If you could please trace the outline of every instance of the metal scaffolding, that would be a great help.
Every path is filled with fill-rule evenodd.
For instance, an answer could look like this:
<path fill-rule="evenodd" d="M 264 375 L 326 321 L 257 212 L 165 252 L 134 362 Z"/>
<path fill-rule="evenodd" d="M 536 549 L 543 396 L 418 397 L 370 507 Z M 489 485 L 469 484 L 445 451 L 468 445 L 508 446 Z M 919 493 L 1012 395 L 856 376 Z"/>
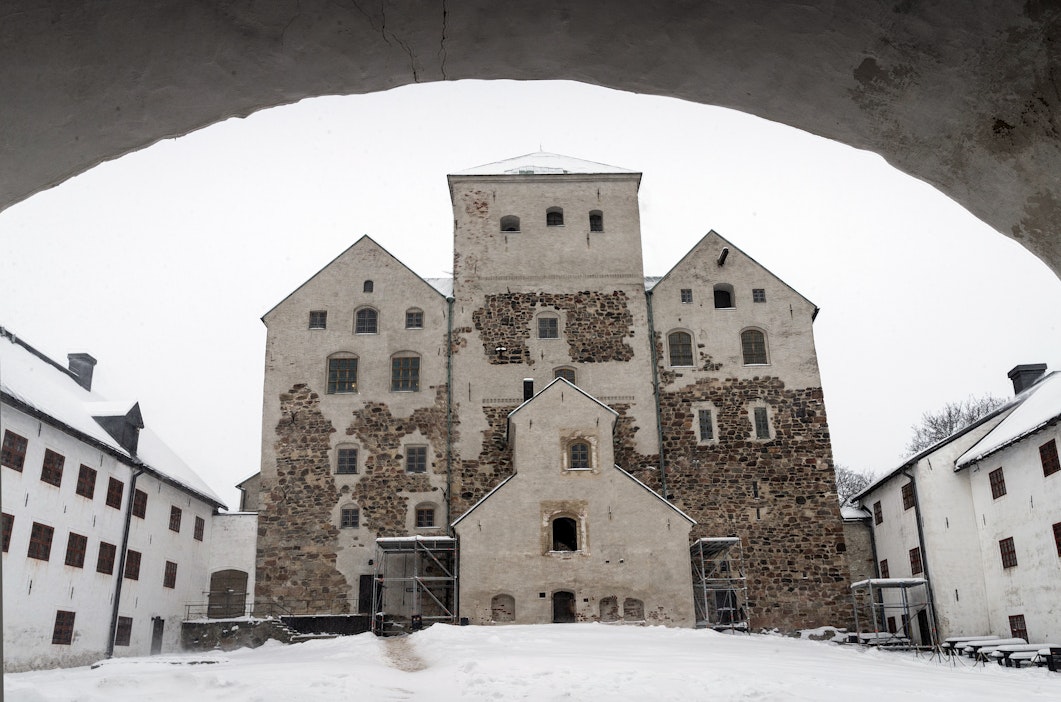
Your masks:
<path fill-rule="evenodd" d="M 446 536 L 377 537 L 372 603 L 373 631 L 378 635 L 388 635 L 408 632 L 438 621 L 453 623 L 457 621 L 457 540 Z"/>
<path fill-rule="evenodd" d="M 919 647 L 935 648 L 937 641 L 934 612 L 927 580 L 922 578 L 874 578 L 851 584 L 858 644 L 898 647 L 904 648 Z M 873 629 L 862 630 L 871 624 Z"/>
<path fill-rule="evenodd" d="M 693 577 L 695 614 L 697 628 L 712 628 L 718 630 L 734 630 L 747 631 L 749 626 L 749 616 L 746 578 L 744 572 L 742 543 L 740 537 L 710 537 L 697 540 L 690 547 Z"/>

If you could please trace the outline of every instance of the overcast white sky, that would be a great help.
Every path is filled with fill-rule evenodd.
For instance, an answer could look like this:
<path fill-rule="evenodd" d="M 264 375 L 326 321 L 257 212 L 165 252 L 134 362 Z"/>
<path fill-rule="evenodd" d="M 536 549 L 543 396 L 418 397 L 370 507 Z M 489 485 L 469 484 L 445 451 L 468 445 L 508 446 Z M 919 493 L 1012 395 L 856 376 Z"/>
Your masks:
<path fill-rule="evenodd" d="M 370 235 L 425 278 L 449 275 L 452 258 L 452 220 L 445 174 L 541 149 L 642 171 L 641 206 L 646 275 L 663 275 L 709 229 L 717 230 L 819 306 L 816 339 L 836 461 L 863 471 L 893 469 L 920 413 L 974 393 L 1013 394 L 1005 372 L 1018 363 L 1044 362 L 1061 370 L 1061 283 L 1041 262 L 929 186 L 896 171 L 877 156 L 730 110 L 570 83 L 466 82 L 411 86 L 366 96 L 319 98 L 222 123 L 111 162 L 0 213 L 0 323 L 64 364 L 67 352 L 84 351 L 98 358 L 95 388 L 110 399 L 137 398 L 146 421 L 236 509 L 235 484 L 259 470 L 265 312 L 362 235 Z"/>

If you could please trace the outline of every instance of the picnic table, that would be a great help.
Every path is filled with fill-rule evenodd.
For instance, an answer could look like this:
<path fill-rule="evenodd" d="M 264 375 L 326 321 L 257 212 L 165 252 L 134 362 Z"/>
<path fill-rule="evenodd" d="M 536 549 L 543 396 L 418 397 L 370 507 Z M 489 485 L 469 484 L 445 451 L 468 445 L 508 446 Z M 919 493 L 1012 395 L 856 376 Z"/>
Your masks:
<path fill-rule="evenodd" d="M 944 640 L 941 648 L 948 649 L 961 649 L 967 643 L 978 641 L 998 640 L 1001 638 L 997 635 L 982 635 L 978 636 L 962 636 L 950 637 Z"/>
<path fill-rule="evenodd" d="M 1022 644 L 1027 644 L 1026 640 L 1022 638 L 1011 638 L 1009 639 L 1002 639 L 967 642 L 963 648 L 963 652 L 970 657 L 979 660 L 986 660 L 986 656 L 995 650 L 1000 646 Z"/>

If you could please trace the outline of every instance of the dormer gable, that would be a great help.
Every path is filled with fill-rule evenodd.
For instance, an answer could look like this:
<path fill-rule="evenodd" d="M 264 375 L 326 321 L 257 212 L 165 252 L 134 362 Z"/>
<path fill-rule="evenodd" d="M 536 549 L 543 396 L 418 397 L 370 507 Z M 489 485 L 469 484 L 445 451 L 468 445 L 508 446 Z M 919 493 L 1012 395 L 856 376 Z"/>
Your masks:
<path fill-rule="evenodd" d="M 138 402 L 131 402 L 96 402 L 86 403 L 86 408 L 95 421 L 124 449 L 132 456 L 136 456 L 139 440 L 139 431 L 145 427 Z"/>

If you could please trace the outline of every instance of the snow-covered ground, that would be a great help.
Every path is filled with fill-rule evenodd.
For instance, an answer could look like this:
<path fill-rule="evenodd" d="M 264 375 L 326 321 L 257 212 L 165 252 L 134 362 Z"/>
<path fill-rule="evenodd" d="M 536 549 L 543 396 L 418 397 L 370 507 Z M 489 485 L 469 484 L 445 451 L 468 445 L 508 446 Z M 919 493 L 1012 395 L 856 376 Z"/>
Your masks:
<path fill-rule="evenodd" d="M 966 702 L 1061 700 L 1061 675 L 1041 669 L 1016 670 L 904 653 L 867 650 L 852 646 L 764 635 L 727 635 L 709 631 L 582 624 L 496 627 L 435 626 L 412 636 L 380 640 L 370 634 L 290 645 L 270 643 L 258 649 L 111 660 L 94 669 L 82 668 L 5 675 L 5 693 L 7 702 L 75 700 L 115 702 L 165 700 L 283 702 L 354 700 L 620 700 L 693 702 L 699 700 L 856 700 L 860 701 L 959 700 Z"/>

